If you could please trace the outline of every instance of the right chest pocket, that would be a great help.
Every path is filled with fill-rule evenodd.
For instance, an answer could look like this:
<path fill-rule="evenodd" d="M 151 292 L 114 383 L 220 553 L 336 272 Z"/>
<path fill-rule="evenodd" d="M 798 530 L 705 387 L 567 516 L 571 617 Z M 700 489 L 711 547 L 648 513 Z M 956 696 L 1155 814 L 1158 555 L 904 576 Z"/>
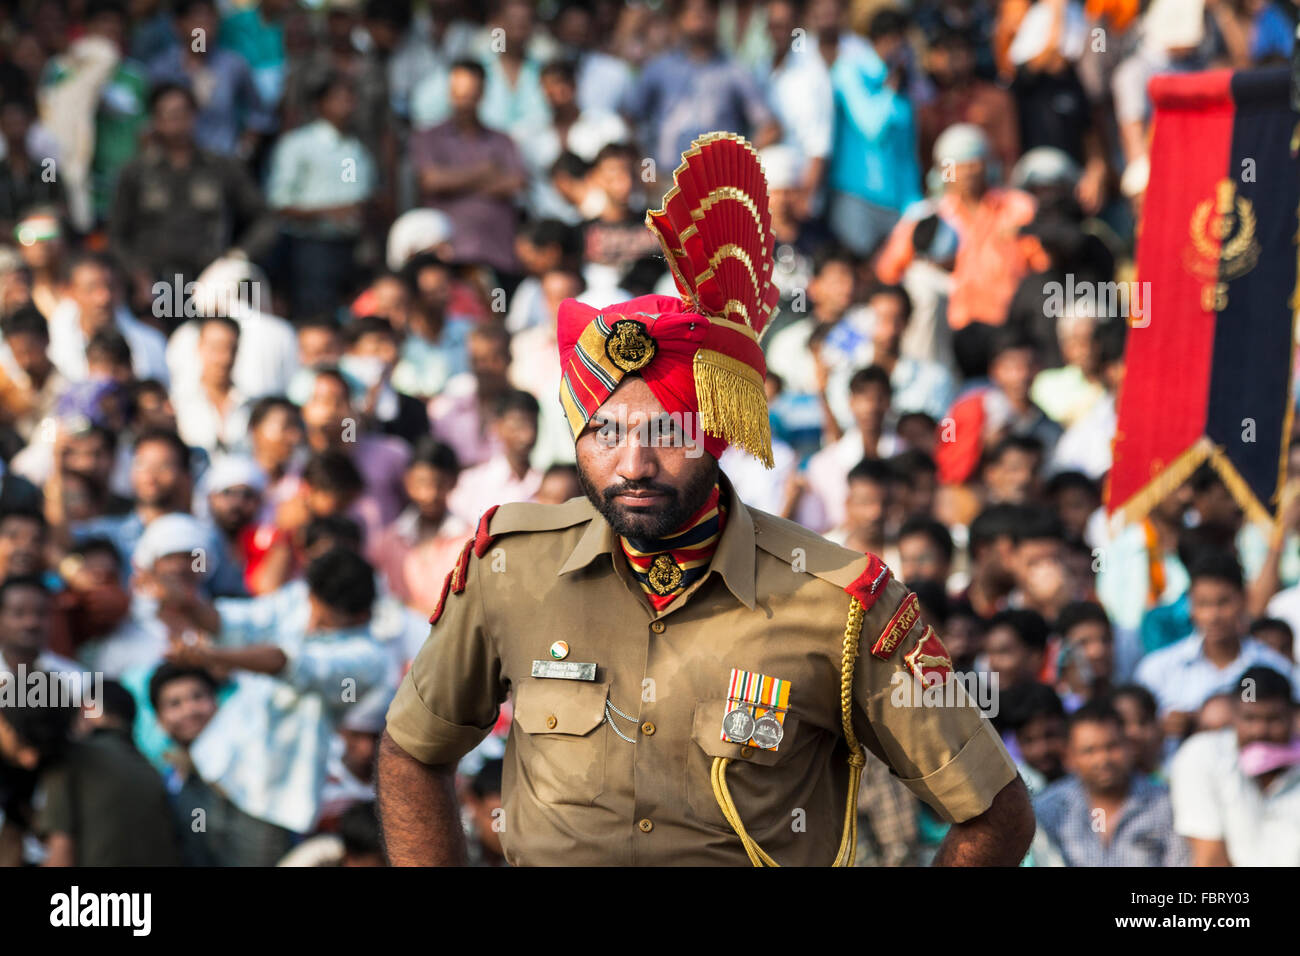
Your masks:
<path fill-rule="evenodd" d="M 539 801 L 547 804 L 590 805 L 604 792 L 607 734 L 602 732 L 609 683 L 530 678 L 520 680 L 514 691 L 514 722 L 517 732 L 519 782 L 531 790 Z"/>

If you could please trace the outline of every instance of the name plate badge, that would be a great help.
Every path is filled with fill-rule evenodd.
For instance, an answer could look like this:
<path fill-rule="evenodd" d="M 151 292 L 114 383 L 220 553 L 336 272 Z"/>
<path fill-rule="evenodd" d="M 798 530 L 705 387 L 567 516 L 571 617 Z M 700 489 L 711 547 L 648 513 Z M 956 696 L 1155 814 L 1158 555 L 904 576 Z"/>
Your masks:
<path fill-rule="evenodd" d="M 535 678 L 543 678 L 592 681 L 596 679 L 596 663 L 548 660 L 534 660 L 532 664 L 531 676 Z"/>

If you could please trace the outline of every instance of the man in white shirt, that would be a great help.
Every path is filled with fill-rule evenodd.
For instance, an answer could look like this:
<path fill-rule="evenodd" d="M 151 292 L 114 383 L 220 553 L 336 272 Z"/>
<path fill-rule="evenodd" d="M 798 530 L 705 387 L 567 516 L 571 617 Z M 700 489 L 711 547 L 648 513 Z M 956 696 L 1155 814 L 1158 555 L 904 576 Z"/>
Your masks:
<path fill-rule="evenodd" d="M 1293 734 L 1297 708 L 1292 683 L 1285 676 L 1266 667 L 1252 667 L 1241 676 L 1241 691 L 1233 695 L 1234 722 L 1230 728 L 1198 734 L 1189 739 L 1173 758 L 1170 775 L 1175 831 L 1189 840 L 1195 866 L 1300 866 L 1300 742 Z"/>
<path fill-rule="evenodd" d="M 240 349 L 240 326 L 234 319 L 224 316 L 210 316 L 203 318 L 197 344 L 199 367 L 197 377 L 177 381 L 171 393 L 179 434 L 189 446 L 202 448 L 210 453 L 229 452 L 246 439 L 250 402 L 233 381 L 233 371 Z"/>
<path fill-rule="evenodd" d="M 71 382 L 85 381 L 88 376 L 86 345 L 97 331 L 114 325 L 130 345 L 133 369 L 137 380 L 155 379 L 168 384 L 168 371 L 165 356 L 166 340 L 162 333 L 138 320 L 117 299 L 113 269 L 106 258 L 91 254 L 77 259 L 70 269 L 66 296 L 55 309 L 49 320 L 49 357 L 61 374 Z"/>
<path fill-rule="evenodd" d="M 1167 737 L 1182 738 L 1192 728 L 1199 709 L 1211 696 L 1234 691 L 1242 673 L 1257 665 L 1274 668 L 1300 689 L 1292 663 L 1259 640 L 1240 636 L 1245 604 L 1241 567 L 1231 553 L 1208 554 L 1195 563 L 1190 575 L 1190 613 L 1195 630 L 1191 636 L 1143 657 L 1135 673 L 1136 681 L 1151 690 L 1158 702 L 1161 719 Z"/>

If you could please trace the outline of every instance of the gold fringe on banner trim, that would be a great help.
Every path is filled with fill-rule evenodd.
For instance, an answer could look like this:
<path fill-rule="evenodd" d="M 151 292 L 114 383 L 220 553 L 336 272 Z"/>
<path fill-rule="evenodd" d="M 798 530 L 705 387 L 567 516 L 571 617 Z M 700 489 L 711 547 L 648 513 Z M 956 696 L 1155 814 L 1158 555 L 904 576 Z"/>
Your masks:
<path fill-rule="evenodd" d="M 1179 455 L 1149 482 L 1130 497 L 1119 509 L 1129 521 L 1136 523 L 1142 520 L 1158 503 L 1178 489 L 1208 457 L 1213 446 L 1208 437 L 1202 436 Z"/>
<path fill-rule="evenodd" d="M 698 401 L 701 429 L 747 451 L 770 469 L 774 467 L 769 416 L 764 385 L 756 370 L 745 363 L 715 350 L 699 349 L 693 358 L 693 372 Z"/>
<path fill-rule="evenodd" d="M 1218 446 L 1211 448 L 1209 459 L 1210 463 L 1223 481 L 1226 487 L 1245 512 L 1249 521 L 1266 524 L 1273 522 L 1273 517 L 1252 491 L 1245 480 Z"/>

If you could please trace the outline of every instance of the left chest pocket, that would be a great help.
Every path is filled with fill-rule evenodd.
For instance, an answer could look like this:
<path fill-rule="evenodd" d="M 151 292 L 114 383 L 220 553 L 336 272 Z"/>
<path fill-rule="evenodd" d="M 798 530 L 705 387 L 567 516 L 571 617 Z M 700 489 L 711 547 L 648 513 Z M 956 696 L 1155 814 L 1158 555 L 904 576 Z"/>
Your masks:
<path fill-rule="evenodd" d="M 752 790 L 760 791 L 769 786 L 763 780 L 780 772 L 777 767 L 789 758 L 790 753 L 796 749 L 799 739 L 799 719 L 793 711 L 786 714 L 781 742 L 775 750 L 740 745 L 723 740 L 721 736 L 722 722 L 729 708 L 728 700 L 721 698 L 698 701 L 695 708 L 692 729 L 693 746 L 689 748 L 685 762 L 686 788 L 689 804 L 697 817 L 723 827 L 727 827 L 712 787 L 711 773 L 714 757 L 731 758 L 726 777 L 728 787 L 738 806 L 742 806 L 742 795 Z"/>
<path fill-rule="evenodd" d="M 514 690 L 514 723 L 519 732 L 518 737 L 520 782 L 531 789 L 539 801 L 550 804 L 589 805 L 604 791 L 606 734 L 601 732 L 610 682 L 603 683 L 535 678 L 523 678 Z"/>

